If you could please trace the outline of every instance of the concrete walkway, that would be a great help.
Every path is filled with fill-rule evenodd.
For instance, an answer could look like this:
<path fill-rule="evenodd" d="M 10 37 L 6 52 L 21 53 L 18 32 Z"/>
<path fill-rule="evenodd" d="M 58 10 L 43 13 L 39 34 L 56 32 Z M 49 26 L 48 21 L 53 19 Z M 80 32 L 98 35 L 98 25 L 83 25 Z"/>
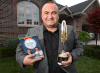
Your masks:
<path fill-rule="evenodd" d="M 89 45 L 96 45 L 96 40 L 91 40 L 93 41 L 90 41 L 86 44 Z M 97 40 L 97 45 L 100 45 L 100 40 Z"/>

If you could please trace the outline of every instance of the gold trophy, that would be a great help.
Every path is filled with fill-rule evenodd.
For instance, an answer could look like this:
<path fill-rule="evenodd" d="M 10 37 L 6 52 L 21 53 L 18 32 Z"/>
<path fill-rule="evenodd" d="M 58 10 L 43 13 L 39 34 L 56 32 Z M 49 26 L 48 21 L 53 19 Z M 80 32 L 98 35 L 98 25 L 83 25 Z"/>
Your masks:
<path fill-rule="evenodd" d="M 67 21 L 63 20 L 61 26 L 61 42 L 63 45 L 62 51 L 58 56 L 58 63 L 60 66 L 61 64 L 62 66 L 61 61 L 66 61 L 68 57 L 65 55 L 64 46 L 65 43 L 67 39 L 67 27 L 66 22 Z"/>

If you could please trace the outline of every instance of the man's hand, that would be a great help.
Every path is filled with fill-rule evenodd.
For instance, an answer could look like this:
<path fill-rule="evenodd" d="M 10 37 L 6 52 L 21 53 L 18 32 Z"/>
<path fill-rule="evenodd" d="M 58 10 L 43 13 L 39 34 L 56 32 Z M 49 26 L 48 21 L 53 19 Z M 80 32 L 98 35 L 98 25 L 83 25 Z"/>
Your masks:
<path fill-rule="evenodd" d="M 33 66 L 36 61 L 42 60 L 42 58 L 40 58 L 32 59 L 32 57 L 36 56 L 33 54 L 29 54 L 31 55 L 28 55 L 24 58 L 23 63 L 25 66 Z"/>
<path fill-rule="evenodd" d="M 68 52 L 64 53 L 68 56 L 68 60 L 66 61 L 62 61 L 62 66 L 65 67 L 69 66 L 72 62 L 72 57 L 70 53 Z"/>

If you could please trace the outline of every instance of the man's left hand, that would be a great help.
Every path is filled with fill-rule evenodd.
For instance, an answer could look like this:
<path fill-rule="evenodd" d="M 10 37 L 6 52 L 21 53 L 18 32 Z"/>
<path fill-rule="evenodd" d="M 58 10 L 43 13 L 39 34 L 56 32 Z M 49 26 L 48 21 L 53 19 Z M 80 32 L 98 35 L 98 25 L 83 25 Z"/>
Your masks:
<path fill-rule="evenodd" d="M 70 53 L 68 52 L 64 53 L 68 56 L 68 60 L 66 61 L 62 61 L 62 66 L 65 67 L 69 66 L 72 62 L 72 57 Z"/>

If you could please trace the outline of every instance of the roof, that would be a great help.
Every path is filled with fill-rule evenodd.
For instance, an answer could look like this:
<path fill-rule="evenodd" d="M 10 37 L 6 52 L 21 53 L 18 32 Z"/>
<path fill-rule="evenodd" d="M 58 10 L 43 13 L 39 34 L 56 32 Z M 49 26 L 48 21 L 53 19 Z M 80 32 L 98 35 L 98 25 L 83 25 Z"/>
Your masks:
<path fill-rule="evenodd" d="M 64 7 L 66 7 L 60 4 L 56 3 L 57 7 L 58 5 L 59 10 Z"/>
<path fill-rule="evenodd" d="M 81 12 L 91 4 L 94 0 L 89 0 L 84 2 L 83 2 L 73 6 L 69 7 L 69 9 L 70 9 L 72 13 L 76 13 Z"/>
<path fill-rule="evenodd" d="M 70 14 L 71 12 L 67 5 L 65 6 L 64 6 L 60 4 L 56 3 L 57 7 L 58 5 L 59 11 L 59 12 L 64 11 L 62 10 L 67 9 L 69 12 Z"/>
<path fill-rule="evenodd" d="M 59 10 L 63 8 L 64 7 L 66 7 L 62 5 L 57 3 L 55 0 L 49 0 L 52 1 L 58 6 Z"/>

